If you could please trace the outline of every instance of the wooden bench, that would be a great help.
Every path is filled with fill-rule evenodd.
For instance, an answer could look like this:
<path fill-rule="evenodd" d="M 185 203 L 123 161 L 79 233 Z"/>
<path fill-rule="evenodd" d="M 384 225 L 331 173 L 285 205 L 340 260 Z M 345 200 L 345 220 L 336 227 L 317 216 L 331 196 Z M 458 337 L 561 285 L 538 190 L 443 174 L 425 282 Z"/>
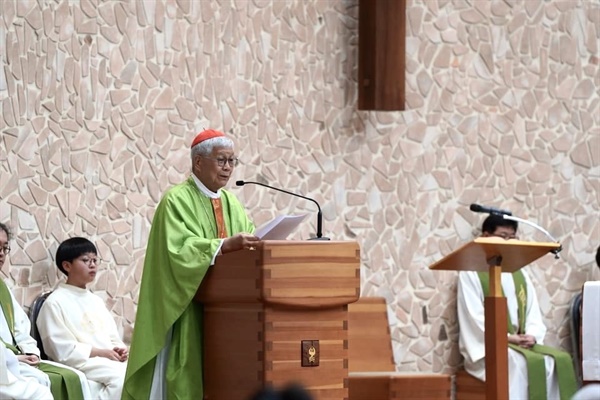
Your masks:
<path fill-rule="evenodd" d="M 392 349 L 385 298 L 370 298 L 361 298 L 356 302 L 348 305 L 348 326 L 349 400 L 380 400 L 407 399 L 450 400 L 451 396 L 451 379 L 450 375 L 421 373 L 406 373 L 396 372 Z"/>
<path fill-rule="evenodd" d="M 486 400 L 486 391 L 485 382 L 481 381 L 474 377 L 464 370 L 461 370 L 456 373 L 456 400 Z"/>

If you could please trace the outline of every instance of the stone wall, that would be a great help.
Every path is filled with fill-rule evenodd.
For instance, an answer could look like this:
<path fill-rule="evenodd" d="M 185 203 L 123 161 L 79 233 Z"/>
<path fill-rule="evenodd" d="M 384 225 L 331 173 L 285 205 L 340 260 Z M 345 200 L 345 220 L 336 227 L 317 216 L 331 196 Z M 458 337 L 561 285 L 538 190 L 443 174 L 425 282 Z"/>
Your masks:
<path fill-rule="evenodd" d="M 406 49 L 407 109 L 403 112 L 357 112 L 357 1 L 197 1 L 1 0 L 0 9 L 0 221 L 9 222 L 16 234 L 10 259 L 1 272 L 24 306 L 61 279 L 52 261 L 59 242 L 72 235 L 86 236 L 98 245 L 103 267 L 91 289 L 103 296 L 129 341 L 131 335 L 147 237 L 155 207 L 164 191 L 190 174 L 189 144 L 196 132 L 211 126 L 235 137 L 241 161 L 233 179 L 262 180 L 318 199 L 323 209 L 325 235 L 339 240 L 358 240 L 362 251 L 362 294 L 387 297 L 398 370 L 453 371 L 459 364 L 455 307 L 456 273 L 428 271 L 427 266 L 475 236 L 483 217 L 468 210 L 470 202 L 499 206 L 546 227 L 564 246 L 560 261 L 548 256 L 529 268 L 549 330 L 546 342 L 569 349 L 568 305 L 585 280 L 600 278 L 592 258 L 600 241 L 600 125 L 599 66 L 600 8 L 596 1 L 408 1 Z M 314 204 L 253 186 L 234 188 L 258 225 L 281 213 L 314 213 Z M 306 240 L 316 229 L 311 218 L 292 238 Z M 543 241 L 547 238 L 524 226 L 520 238 Z"/>

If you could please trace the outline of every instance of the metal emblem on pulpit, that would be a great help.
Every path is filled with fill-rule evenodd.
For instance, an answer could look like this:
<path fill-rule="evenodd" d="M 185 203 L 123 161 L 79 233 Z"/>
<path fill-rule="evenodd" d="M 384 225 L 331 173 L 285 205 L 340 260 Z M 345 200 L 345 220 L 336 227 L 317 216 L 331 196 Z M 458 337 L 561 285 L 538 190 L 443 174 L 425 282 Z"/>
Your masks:
<path fill-rule="evenodd" d="M 301 340 L 301 363 L 302 367 L 310 367 L 319 366 L 319 340 Z"/>

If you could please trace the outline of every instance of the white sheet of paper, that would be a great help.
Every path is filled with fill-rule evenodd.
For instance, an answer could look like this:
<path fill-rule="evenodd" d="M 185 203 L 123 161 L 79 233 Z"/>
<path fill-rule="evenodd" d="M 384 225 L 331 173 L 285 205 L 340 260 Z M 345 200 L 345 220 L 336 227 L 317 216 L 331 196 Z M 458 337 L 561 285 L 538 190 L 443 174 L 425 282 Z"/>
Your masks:
<path fill-rule="evenodd" d="M 256 236 L 262 240 L 285 240 L 299 225 L 306 216 L 307 214 L 302 215 L 280 215 L 256 230 L 254 234 Z"/>

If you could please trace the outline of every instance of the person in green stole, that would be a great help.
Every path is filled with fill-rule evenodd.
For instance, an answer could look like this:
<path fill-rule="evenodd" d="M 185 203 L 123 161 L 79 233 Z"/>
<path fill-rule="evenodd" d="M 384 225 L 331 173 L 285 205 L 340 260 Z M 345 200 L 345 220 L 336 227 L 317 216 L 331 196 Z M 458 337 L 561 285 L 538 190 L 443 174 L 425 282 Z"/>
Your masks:
<path fill-rule="evenodd" d="M 507 331 L 509 346 L 508 352 L 509 396 L 511 400 L 536 400 L 553 399 L 570 400 L 578 388 L 572 360 L 569 354 L 543 345 L 546 330 L 537 298 L 535 288 L 526 272 L 522 269 L 514 273 L 502 273 L 501 277 L 503 293 L 507 301 Z M 465 360 L 465 370 L 478 379 L 485 381 L 484 304 L 484 299 L 489 293 L 489 274 L 467 271 L 459 273 L 457 300 L 457 307 L 459 323 L 459 348 Z M 518 227 L 517 222 L 492 214 L 484 222 L 482 228 L 482 236 L 487 237 L 492 236 L 501 237 L 507 240 L 515 239 Z"/>
<path fill-rule="evenodd" d="M 70 399 L 77 400 L 90 398 L 89 388 L 84 375 L 75 370 L 47 361 L 40 361 L 40 353 L 35 340 L 29 334 L 31 326 L 27 316 L 4 281 L 0 280 L 0 350 L 1 354 L 0 359 L 0 398 L 39 399 Z M 9 241 L 11 232 L 5 224 L 0 223 L 0 268 L 2 267 L 10 250 Z"/>
<path fill-rule="evenodd" d="M 234 195 L 222 188 L 227 184 L 238 161 L 235 155 L 233 141 L 220 132 L 210 129 L 198 134 L 191 144 L 192 176 L 167 191 L 156 209 L 147 245 L 135 323 L 122 398 L 136 400 L 151 399 L 203 399 L 202 353 L 203 313 L 201 304 L 194 302 L 193 298 L 205 275 L 220 254 L 245 249 L 254 250 L 259 244 L 259 239 L 253 235 L 254 227 L 241 204 Z"/>

